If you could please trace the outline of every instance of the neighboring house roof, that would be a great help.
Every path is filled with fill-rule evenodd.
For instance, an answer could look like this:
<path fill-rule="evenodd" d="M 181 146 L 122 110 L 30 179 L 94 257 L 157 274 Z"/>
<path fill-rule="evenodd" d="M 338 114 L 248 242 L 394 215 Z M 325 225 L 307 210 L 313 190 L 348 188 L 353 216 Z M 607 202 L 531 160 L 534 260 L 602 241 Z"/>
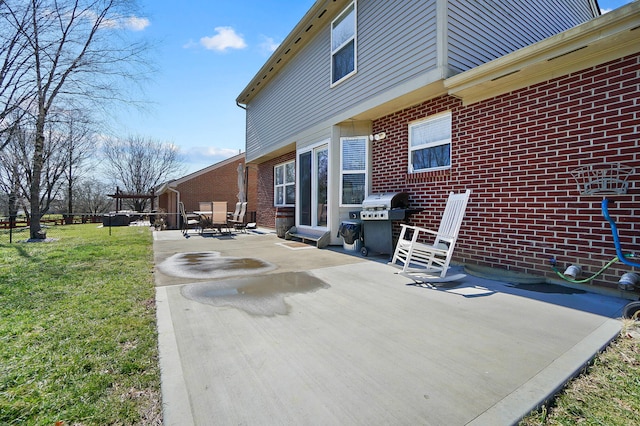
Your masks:
<path fill-rule="evenodd" d="M 177 179 L 163 183 L 156 188 L 156 195 L 160 195 L 167 191 L 171 188 L 176 188 L 180 184 L 217 169 L 229 164 L 232 163 L 243 160 L 245 157 L 245 153 L 240 153 L 240 154 L 219 162 L 207 167 Z"/>
<path fill-rule="evenodd" d="M 449 78 L 444 82 L 449 94 L 462 99 L 465 105 L 503 94 L 632 54 L 640 52 L 640 0 L 627 5 L 551 37 Z"/>

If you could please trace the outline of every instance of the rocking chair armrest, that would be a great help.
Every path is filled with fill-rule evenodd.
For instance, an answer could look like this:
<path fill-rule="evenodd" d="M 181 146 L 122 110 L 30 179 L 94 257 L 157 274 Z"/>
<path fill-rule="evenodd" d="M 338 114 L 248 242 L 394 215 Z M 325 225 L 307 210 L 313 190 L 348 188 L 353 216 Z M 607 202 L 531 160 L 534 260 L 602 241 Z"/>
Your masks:
<path fill-rule="evenodd" d="M 433 235 L 438 235 L 438 232 L 430 229 L 417 227 L 416 226 L 416 230 L 421 233 L 427 233 Z"/>
<path fill-rule="evenodd" d="M 408 229 L 412 230 L 417 237 L 416 232 L 419 236 L 420 233 L 425 233 L 433 235 L 438 235 L 438 232 L 433 230 L 412 225 L 401 224 L 403 234 Z"/>
<path fill-rule="evenodd" d="M 415 231 L 422 232 L 430 233 L 436 235 L 437 233 L 438 232 L 425 228 L 419 227 L 419 226 L 403 224 L 400 224 L 403 230 L 408 229 Z"/>

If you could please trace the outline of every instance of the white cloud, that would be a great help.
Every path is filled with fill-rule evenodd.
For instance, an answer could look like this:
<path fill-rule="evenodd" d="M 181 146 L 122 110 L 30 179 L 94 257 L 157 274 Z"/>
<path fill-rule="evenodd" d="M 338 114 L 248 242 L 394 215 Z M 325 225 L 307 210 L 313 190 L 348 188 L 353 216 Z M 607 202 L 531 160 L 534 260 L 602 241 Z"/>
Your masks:
<path fill-rule="evenodd" d="M 190 40 L 185 43 L 182 47 L 186 49 L 190 49 L 199 46 L 199 43 L 196 42 L 190 39 Z"/>
<path fill-rule="evenodd" d="M 130 30 L 135 31 L 141 31 L 150 25 L 149 19 L 132 16 L 124 19 L 124 27 Z"/>
<path fill-rule="evenodd" d="M 209 50 L 215 50 L 220 52 L 224 52 L 228 49 L 242 49 L 247 47 L 242 35 L 236 33 L 232 27 L 216 27 L 215 30 L 217 34 L 210 37 L 202 37 L 200 40 L 200 44 Z"/>
<path fill-rule="evenodd" d="M 212 165 L 239 154 L 238 149 L 212 147 L 196 146 L 194 147 L 188 147 L 180 150 L 180 156 L 182 163 L 189 169 L 188 173 L 190 173 Z"/>
<path fill-rule="evenodd" d="M 148 18 L 133 16 L 127 17 L 118 15 L 110 18 L 104 18 L 100 24 L 100 28 L 121 29 L 126 29 L 134 31 L 142 31 L 151 24 Z M 94 22 L 98 20 L 98 15 L 92 11 L 84 11 L 81 16 Z"/>
<path fill-rule="evenodd" d="M 238 150 L 227 148 L 208 147 L 203 155 L 210 157 L 221 157 L 225 159 L 239 154 Z"/>
<path fill-rule="evenodd" d="M 608 8 L 607 9 L 601 8 L 600 10 L 602 15 L 603 14 L 613 11 L 612 10 L 614 9 Z"/>
<path fill-rule="evenodd" d="M 180 149 L 182 155 L 190 162 L 197 162 L 195 163 L 205 162 L 213 164 L 217 162 L 234 156 L 240 153 L 235 149 L 214 147 L 210 146 L 194 146 L 192 147 L 188 147 L 184 149 Z"/>
<path fill-rule="evenodd" d="M 261 44 L 260 42 L 259 48 L 260 46 L 261 51 L 265 52 L 269 54 L 274 52 L 278 47 L 280 43 L 275 42 L 273 38 L 265 36 L 261 36 L 263 40 Z"/>

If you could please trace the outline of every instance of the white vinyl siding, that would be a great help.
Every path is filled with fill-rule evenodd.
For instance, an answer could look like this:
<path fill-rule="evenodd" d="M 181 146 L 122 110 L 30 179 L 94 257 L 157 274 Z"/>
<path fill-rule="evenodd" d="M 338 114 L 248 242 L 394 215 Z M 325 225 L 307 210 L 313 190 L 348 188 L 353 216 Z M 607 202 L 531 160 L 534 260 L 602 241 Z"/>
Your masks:
<path fill-rule="evenodd" d="M 443 169 L 451 167 L 451 113 L 445 113 L 417 122 L 413 123 L 409 125 L 409 173 Z"/>
<path fill-rule="evenodd" d="M 390 90 L 402 83 L 419 77 L 436 67 L 435 6 L 429 2 L 392 2 L 385 0 L 358 2 L 357 73 L 330 88 L 330 72 L 329 54 L 331 47 L 331 29 L 329 24 L 277 74 L 247 105 L 247 138 L 246 151 L 248 161 L 293 142 L 293 136 L 343 111 L 353 107 L 379 93 Z M 395 30 L 391 33 L 378 23 L 382 15 L 387 25 Z M 415 40 L 420 40 L 420 50 L 416 51 Z"/>
<path fill-rule="evenodd" d="M 476 0 L 472 1 L 447 1 L 448 29 L 448 61 L 451 68 L 459 72 L 467 70 L 568 29 L 595 17 L 588 0 L 568 0 L 561 2 L 554 0 L 534 0 L 526 2 L 487 0 Z"/>
<path fill-rule="evenodd" d="M 404 89 L 411 91 L 475 66 L 554 34 L 591 18 L 587 0 L 568 0 L 561 4 L 554 0 L 537 0 L 529 2 L 486 0 L 456 2 L 367 0 L 353 5 L 357 7 L 357 72 L 331 86 L 331 58 L 332 44 L 331 23 L 338 15 L 327 21 L 310 42 L 300 49 L 268 83 L 260 86 L 247 105 L 246 128 L 246 149 L 247 161 L 252 161 L 270 152 L 282 149 L 298 141 L 300 135 L 320 124 L 332 125 L 343 120 L 345 116 L 354 116 L 376 106 L 373 101 L 385 102 L 391 100 L 386 96 L 401 97 Z M 438 5 L 445 8 L 444 13 L 439 13 Z M 438 23 L 443 17 L 447 21 Z"/>
<path fill-rule="evenodd" d="M 357 137 L 341 138 L 341 161 L 340 168 L 341 172 L 340 191 L 341 196 L 340 203 L 341 206 L 360 206 L 367 193 L 367 180 L 368 172 L 367 168 L 368 148 L 368 140 L 367 136 Z"/>

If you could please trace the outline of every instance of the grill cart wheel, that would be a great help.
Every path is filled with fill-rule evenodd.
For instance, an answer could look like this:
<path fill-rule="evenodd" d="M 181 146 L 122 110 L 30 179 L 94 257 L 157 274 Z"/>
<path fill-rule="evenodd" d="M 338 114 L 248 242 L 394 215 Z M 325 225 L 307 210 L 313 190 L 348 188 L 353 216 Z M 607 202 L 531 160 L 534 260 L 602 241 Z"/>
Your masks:
<path fill-rule="evenodd" d="M 365 257 L 367 257 L 369 253 L 369 252 L 368 248 L 363 246 L 361 249 L 361 255 Z"/>
<path fill-rule="evenodd" d="M 632 319 L 636 320 L 640 320 L 640 301 L 636 301 L 628 304 L 624 307 L 623 312 L 622 314 L 624 318 Z"/>

